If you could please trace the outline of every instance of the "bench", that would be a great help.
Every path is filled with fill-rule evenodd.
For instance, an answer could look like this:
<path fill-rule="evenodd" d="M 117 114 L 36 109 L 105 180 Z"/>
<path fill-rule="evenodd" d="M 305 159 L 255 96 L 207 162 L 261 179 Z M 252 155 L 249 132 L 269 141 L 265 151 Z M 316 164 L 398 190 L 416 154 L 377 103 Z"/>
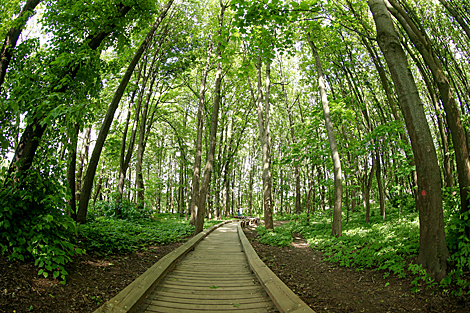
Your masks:
<path fill-rule="evenodd" d="M 240 225 L 241 227 L 254 226 L 259 224 L 260 220 L 260 218 L 258 217 L 245 217 L 241 220 Z"/>

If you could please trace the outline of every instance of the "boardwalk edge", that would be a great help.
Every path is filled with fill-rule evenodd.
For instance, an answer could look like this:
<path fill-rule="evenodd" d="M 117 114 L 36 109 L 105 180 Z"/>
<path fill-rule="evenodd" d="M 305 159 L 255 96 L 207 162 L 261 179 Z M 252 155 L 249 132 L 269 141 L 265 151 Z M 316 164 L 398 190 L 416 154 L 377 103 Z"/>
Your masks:
<path fill-rule="evenodd" d="M 246 237 L 239 222 L 237 227 L 238 233 L 241 243 L 251 269 L 258 279 L 277 308 L 282 313 L 294 313 L 307 312 L 314 313 L 314 311 L 306 304 L 286 285 L 273 273 L 259 257 Z"/>
<path fill-rule="evenodd" d="M 232 221 L 226 221 L 213 226 L 206 230 L 198 234 L 179 247 L 163 257 L 145 272 L 137 278 L 114 297 L 93 312 L 95 313 L 121 313 L 134 312 L 158 282 L 174 267 L 176 263 L 190 251 L 203 239 L 213 231 L 223 225 Z"/>

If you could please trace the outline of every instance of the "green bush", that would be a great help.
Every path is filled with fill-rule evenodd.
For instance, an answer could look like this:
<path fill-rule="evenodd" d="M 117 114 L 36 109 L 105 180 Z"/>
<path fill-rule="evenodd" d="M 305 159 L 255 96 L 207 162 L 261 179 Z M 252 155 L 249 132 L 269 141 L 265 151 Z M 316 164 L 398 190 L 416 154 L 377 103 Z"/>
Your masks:
<path fill-rule="evenodd" d="M 459 296 L 464 293 L 470 294 L 470 282 L 465 274 L 470 270 L 470 240 L 465 234 L 465 226 L 470 227 L 470 219 L 468 211 L 463 214 L 460 211 L 460 200 L 458 196 L 458 188 L 456 187 L 452 189 L 448 188 L 444 189 L 444 213 L 447 221 L 446 228 L 446 239 L 450 254 L 451 254 L 449 259 L 450 271 L 447 277 L 441 282 L 441 286 L 446 288 L 453 284 L 457 287 L 452 293 Z"/>
<path fill-rule="evenodd" d="M 269 229 L 266 230 L 264 226 L 258 226 L 256 229 L 261 243 L 266 244 L 273 246 L 286 246 L 290 245 L 293 240 L 292 235 L 289 230 L 290 229 L 284 228 L 280 228 L 278 227 L 273 230 Z"/>
<path fill-rule="evenodd" d="M 7 255 L 9 260 L 17 259 L 23 261 L 30 259 L 34 260 L 35 265 L 39 267 L 39 274 L 47 278 L 50 274 L 55 278 L 60 278 L 64 284 L 67 273 L 64 267 L 66 263 L 70 262 L 72 256 L 83 254 L 82 250 L 78 248 L 72 243 L 77 232 L 75 223 L 68 215 L 64 214 L 66 206 L 64 188 L 51 177 L 44 177 L 40 173 L 32 171 L 20 177 L 16 177 L 16 184 L 6 184 L 0 190 L 0 250 L 3 255 Z"/>
<path fill-rule="evenodd" d="M 101 254 L 123 253 L 127 253 L 135 251 L 149 244 L 165 244 L 180 241 L 192 235 L 194 231 L 194 227 L 188 224 L 185 220 L 179 219 L 160 219 L 156 220 L 152 219 L 146 219 L 124 220 L 107 217 L 99 217 L 94 220 L 80 226 L 79 230 L 80 240 L 79 244 L 88 251 Z"/>
<path fill-rule="evenodd" d="M 94 220 L 99 217 L 118 217 L 122 219 L 137 219 L 150 217 L 152 213 L 152 210 L 138 205 L 125 199 L 123 199 L 120 203 L 113 201 L 99 201 L 95 204 L 90 206 L 87 216 L 87 220 Z M 121 214 L 120 216 L 116 216 L 116 208 L 119 207 Z"/>

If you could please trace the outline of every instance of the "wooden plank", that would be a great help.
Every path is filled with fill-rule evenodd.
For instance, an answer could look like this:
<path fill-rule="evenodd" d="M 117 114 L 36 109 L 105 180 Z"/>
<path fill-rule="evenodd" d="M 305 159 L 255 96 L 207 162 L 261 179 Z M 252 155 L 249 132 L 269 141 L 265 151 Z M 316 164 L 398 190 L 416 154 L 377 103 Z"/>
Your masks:
<path fill-rule="evenodd" d="M 176 277 L 178 277 L 197 278 L 203 278 L 208 277 L 207 272 L 200 272 L 184 271 L 177 269 L 170 273 Z M 221 273 L 216 275 L 216 278 L 223 279 L 227 278 L 228 279 L 235 277 L 235 274 L 231 273 Z M 253 278 L 253 276 L 249 270 L 248 272 L 244 273 L 240 273 L 236 274 L 236 278 L 244 279 L 245 278 Z"/>
<path fill-rule="evenodd" d="M 206 310 L 196 310 L 180 309 L 161 307 L 151 307 L 153 308 L 148 308 L 145 312 L 171 313 L 208 313 L 208 311 Z M 233 310 L 233 312 L 246 313 L 265 313 L 278 312 L 274 307 L 272 308 L 248 309 L 244 310 L 245 309 L 241 309 Z M 209 312 L 211 313 L 223 313 L 228 312 L 225 310 L 216 310 L 214 311 Z"/>
<path fill-rule="evenodd" d="M 172 302 L 166 301 L 154 300 L 147 306 L 147 310 L 151 310 L 153 306 L 154 307 L 162 307 L 179 309 L 194 310 L 203 310 L 207 312 L 212 312 L 221 310 L 226 311 L 231 311 L 243 309 L 262 309 L 271 308 L 274 306 L 272 303 L 269 305 L 264 302 L 250 303 L 243 303 L 226 301 L 225 304 L 211 304 L 213 303 L 200 304 L 190 303 L 192 304 L 184 303 Z"/>
<path fill-rule="evenodd" d="M 241 282 L 242 281 L 233 281 L 227 280 L 223 281 L 219 280 L 217 281 L 208 279 L 204 280 L 177 280 L 171 279 L 173 280 L 167 280 L 166 283 L 167 286 L 177 285 L 182 286 L 199 286 L 201 287 L 206 286 L 213 287 L 211 286 L 223 287 L 236 286 L 240 286 Z M 251 282 L 254 285 L 259 286 L 259 282 L 255 282 Z M 250 282 L 242 282 L 245 284 L 250 283 Z"/>
<path fill-rule="evenodd" d="M 216 299 L 186 298 L 176 297 L 172 296 L 158 295 L 154 299 L 150 300 L 146 300 L 143 302 L 148 304 L 155 300 L 159 301 L 174 302 L 181 301 L 179 300 L 184 299 L 184 303 L 191 304 L 207 304 L 209 300 L 211 304 L 217 305 L 216 304 L 238 303 L 242 304 L 255 303 L 265 302 L 271 300 L 267 295 L 263 296 L 247 298 L 239 298 L 241 297 L 227 299 L 227 298 L 220 299 Z"/>
<path fill-rule="evenodd" d="M 194 273 L 186 272 L 174 271 L 168 274 L 169 279 L 178 279 L 176 280 L 184 279 L 191 280 L 206 279 L 204 278 L 215 280 L 245 280 L 251 278 L 257 278 L 248 272 L 249 273 L 241 274 L 226 273 L 223 275 L 218 275 L 220 274 L 214 275 L 215 274 L 208 275 L 208 272 L 202 273 Z"/>
<path fill-rule="evenodd" d="M 249 292 L 252 291 L 256 290 L 260 288 L 259 285 L 243 286 L 245 285 L 239 286 L 209 286 L 205 287 L 197 286 L 186 286 L 174 284 L 169 284 L 171 283 L 166 282 L 165 287 L 170 289 L 187 290 L 194 291 L 205 290 L 216 289 L 219 291 L 231 291 L 244 290 Z"/>
<path fill-rule="evenodd" d="M 155 293 L 155 295 L 166 295 L 179 298 L 190 299 L 194 298 L 210 300 L 225 299 L 238 299 L 242 298 L 246 299 L 251 298 L 257 298 L 261 297 L 266 300 L 270 300 L 265 291 L 261 289 L 247 293 L 246 291 L 214 292 L 213 290 L 201 291 L 197 293 L 190 291 L 167 289 L 169 288 L 163 288 L 158 290 L 158 293 Z"/>

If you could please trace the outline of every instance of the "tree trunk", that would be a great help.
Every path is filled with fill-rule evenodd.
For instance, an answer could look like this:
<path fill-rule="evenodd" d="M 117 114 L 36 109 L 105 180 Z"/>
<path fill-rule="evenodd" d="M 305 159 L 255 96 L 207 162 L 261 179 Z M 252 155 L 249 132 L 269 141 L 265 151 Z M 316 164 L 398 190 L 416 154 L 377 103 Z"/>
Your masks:
<path fill-rule="evenodd" d="M 78 137 L 80 129 L 80 125 L 77 123 L 75 123 L 74 128 L 74 133 L 71 137 L 71 147 L 69 151 L 69 162 L 67 170 L 67 178 L 68 188 L 70 192 L 69 206 L 67 210 L 67 214 L 74 219 L 76 218 L 76 200 L 75 196 L 76 190 L 75 174 L 76 166 L 77 145 Z"/>
<path fill-rule="evenodd" d="M 446 276 L 448 252 L 445 237 L 442 204 L 442 185 L 439 167 L 433 141 L 415 82 L 408 65 L 407 58 L 401 46 L 390 15 L 383 0 L 369 0 L 368 4 L 373 15 L 376 26 L 379 46 L 384 55 L 397 91 L 400 105 L 409 134 L 416 163 L 418 184 L 418 196 L 416 204 L 419 211 L 420 227 L 420 246 L 418 260 L 427 270 L 439 280 Z"/>
<path fill-rule="evenodd" d="M 124 190 L 124 187 L 127 169 L 129 168 L 129 164 L 133 153 L 135 140 L 136 136 L 140 113 L 144 89 L 146 84 L 147 78 L 144 78 L 141 89 L 140 89 L 137 103 L 134 118 L 132 130 L 127 151 L 126 154 L 126 145 L 128 129 L 131 115 L 131 106 L 138 88 L 135 89 L 132 94 L 128 110 L 125 127 L 121 143 L 119 177 L 118 175 L 117 189 L 118 193 L 117 202 L 121 202 Z M 139 83 L 142 72 L 143 65 L 139 69 L 137 80 L 137 84 Z M 120 207 L 118 204 L 116 207 L 116 215 L 120 216 Z"/>
<path fill-rule="evenodd" d="M 134 56 L 125 73 L 118 88 L 117 89 L 106 114 L 96 141 L 95 145 L 85 177 L 80 199 L 79 208 L 77 215 L 77 221 L 80 223 L 86 223 L 86 218 L 90 196 L 97 165 L 99 161 L 102 149 L 111 125 L 116 110 L 136 66 L 142 55 L 150 44 L 156 30 L 166 15 L 174 0 L 169 0 L 167 4 L 162 11 Z"/>
<path fill-rule="evenodd" d="M 92 128 L 88 127 L 85 131 L 85 135 L 83 139 L 82 144 L 79 161 L 80 163 L 77 171 L 76 178 L 76 189 L 75 193 L 76 201 L 77 203 L 79 200 L 81 190 L 83 174 L 83 171 L 88 160 L 91 132 Z"/>
<path fill-rule="evenodd" d="M 271 87 L 270 78 L 270 62 L 266 62 L 266 87 L 264 105 L 264 111 L 263 108 L 263 97 L 261 76 L 262 68 L 261 55 L 258 58 L 257 74 L 258 86 L 258 99 L 257 103 L 258 115 L 258 121 L 261 141 L 262 153 L 262 163 L 263 169 L 262 173 L 263 187 L 263 201 L 264 213 L 265 229 L 274 229 L 272 215 L 273 211 L 272 204 L 272 200 L 271 165 L 270 145 L 269 132 L 269 111 L 270 85 Z"/>
<path fill-rule="evenodd" d="M 459 183 L 461 209 L 462 217 L 470 208 L 470 160 L 469 151 L 466 140 L 466 134 L 461 122 L 460 116 L 449 80 L 433 50 L 432 44 L 426 34 L 419 30 L 418 26 L 395 0 L 386 0 L 387 8 L 397 19 L 403 27 L 418 50 L 431 71 L 435 82 L 439 90 L 446 115 L 447 123 L 450 129 L 456 160 Z M 465 232 L 467 238 L 470 238 L 470 227 L 466 225 Z"/>
<path fill-rule="evenodd" d="M 192 190 L 190 206 L 190 224 L 195 226 L 198 207 L 199 196 L 200 178 L 201 167 L 202 149 L 202 137 L 204 122 L 203 117 L 203 113 L 205 100 L 206 84 L 208 73 L 210 69 L 210 60 L 212 48 L 212 42 L 208 46 L 205 69 L 202 76 L 200 89 L 199 96 L 198 106 L 197 121 L 197 137 L 195 147 L 195 159 L 193 167 Z"/>
<path fill-rule="evenodd" d="M 302 209 L 301 208 L 301 191 L 300 176 L 299 163 L 298 165 L 299 159 L 296 157 L 294 167 L 295 189 L 296 197 L 295 206 L 295 210 L 296 214 L 301 214 Z M 295 135 L 294 124 L 292 113 L 292 108 L 289 104 L 288 97 L 284 85 L 282 85 L 282 90 L 284 94 L 285 101 L 288 114 L 290 128 L 290 132 L 292 140 L 292 144 L 295 145 L 297 144 L 297 140 Z M 282 76 L 282 71 L 281 74 Z"/>
<path fill-rule="evenodd" d="M 206 199 L 209 188 L 210 181 L 213 168 L 216 144 L 216 138 L 218 123 L 219 107 L 221 100 L 221 83 L 223 78 L 222 75 L 221 44 L 220 41 L 217 45 L 217 69 L 215 82 L 214 99 L 214 104 L 213 104 L 209 147 L 207 159 L 204 171 L 204 176 L 199 195 L 197 212 L 196 217 L 195 234 L 202 232 L 203 228 L 205 212 Z M 224 22 L 224 14 L 227 7 L 220 1 L 221 8 L 218 35 L 222 37 L 222 31 Z"/>
<path fill-rule="evenodd" d="M 470 41 L 470 28 L 469 24 L 465 21 L 464 17 L 460 15 L 458 11 L 449 3 L 451 1 L 445 0 L 439 0 L 439 1 L 456 20 L 462 28 Z M 468 15 L 467 18 L 468 20 Z"/>
<path fill-rule="evenodd" d="M 342 175 L 341 164 L 336 142 L 332 121 L 331 120 L 329 107 L 323 75 L 323 70 L 319 56 L 315 46 L 313 42 L 310 38 L 310 34 L 307 32 L 307 39 L 310 45 L 315 60 L 317 72 L 319 88 L 323 109 L 325 122 L 330 148 L 333 163 L 334 173 L 334 208 L 333 212 L 332 235 L 339 237 L 342 235 L 342 219 L 341 215 L 342 197 L 342 192 L 343 188 L 342 183 Z"/>
<path fill-rule="evenodd" d="M 379 199 L 380 209 L 380 213 L 383 219 L 384 222 L 385 220 L 385 213 L 386 215 L 385 208 L 385 199 L 382 182 L 382 170 L 380 154 L 376 149 L 375 153 L 376 165 L 376 178 L 378 187 Z M 378 146 L 375 148 L 378 149 Z"/>

